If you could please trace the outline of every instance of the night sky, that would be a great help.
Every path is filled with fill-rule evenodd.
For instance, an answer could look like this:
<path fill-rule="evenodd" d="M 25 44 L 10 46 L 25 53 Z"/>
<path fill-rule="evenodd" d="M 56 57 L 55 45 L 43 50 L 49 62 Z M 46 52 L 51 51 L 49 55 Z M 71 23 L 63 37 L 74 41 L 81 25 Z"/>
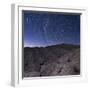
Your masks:
<path fill-rule="evenodd" d="M 63 14 L 57 13 L 43 12 L 39 12 L 27 11 L 23 11 L 23 23 L 24 39 L 24 47 L 44 47 L 52 45 L 61 44 L 63 43 L 68 44 L 78 44 L 79 46 L 80 42 L 80 15 L 70 14 Z"/>

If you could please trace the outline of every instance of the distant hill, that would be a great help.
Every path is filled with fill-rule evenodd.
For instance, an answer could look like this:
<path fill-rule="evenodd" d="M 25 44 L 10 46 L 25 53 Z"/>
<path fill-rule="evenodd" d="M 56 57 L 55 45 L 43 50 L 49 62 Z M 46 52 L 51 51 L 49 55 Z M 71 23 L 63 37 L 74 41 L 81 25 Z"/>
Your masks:
<path fill-rule="evenodd" d="M 41 76 L 48 76 L 63 75 L 76 75 L 80 74 L 80 45 L 63 44 L 62 44 L 58 45 L 54 45 L 45 47 L 35 47 L 29 48 L 31 47 L 25 47 L 24 50 L 24 77 L 33 77 L 38 76 L 36 77 Z"/>

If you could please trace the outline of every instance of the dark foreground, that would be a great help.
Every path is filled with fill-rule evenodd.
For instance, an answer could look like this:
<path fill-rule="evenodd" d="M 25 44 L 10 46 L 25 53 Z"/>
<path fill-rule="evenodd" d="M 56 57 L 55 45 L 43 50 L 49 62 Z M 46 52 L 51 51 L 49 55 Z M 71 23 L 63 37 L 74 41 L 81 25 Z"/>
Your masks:
<path fill-rule="evenodd" d="M 23 77 L 33 77 L 48 76 L 54 76 L 69 75 L 79 75 L 80 73 L 80 46 L 78 45 L 74 45 L 63 44 L 59 45 L 55 45 L 46 47 L 42 47 L 38 48 L 38 47 L 33 48 L 27 47 L 24 48 L 24 72 Z"/>

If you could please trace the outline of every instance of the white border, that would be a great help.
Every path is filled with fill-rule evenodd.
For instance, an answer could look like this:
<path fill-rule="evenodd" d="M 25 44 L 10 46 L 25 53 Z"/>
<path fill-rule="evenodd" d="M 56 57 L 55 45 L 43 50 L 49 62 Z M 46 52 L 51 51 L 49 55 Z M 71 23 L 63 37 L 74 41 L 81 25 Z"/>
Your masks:
<path fill-rule="evenodd" d="M 11 65 L 12 63 L 11 70 L 11 82 L 12 86 L 20 86 L 41 85 L 48 84 L 52 82 L 53 84 L 58 82 L 62 84 L 63 83 L 76 82 L 80 81 L 81 82 L 86 81 L 87 72 L 86 69 L 86 61 L 84 55 L 84 43 L 83 39 L 84 37 L 84 33 L 87 28 L 86 21 L 86 9 L 82 8 L 77 8 L 61 7 L 57 8 L 59 7 L 54 8 L 52 7 L 40 7 L 32 6 L 21 4 L 16 4 L 14 5 L 13 3 L 12 7 L 11 12 L 12 10 L 12 15 L 11 19 L 12 19 L 11 25 L 12 33 L 12 43 L 11 41 L 12 45 L 12 61 Z M 28 78 L 22 79 L 22 10 L 26 10 L 41 11 L 57 12 L 68 13 L 77 13 L 81 14 L 81 75 L 75 76 L 70 76 L 72 75 L 66 76 L 58 76 L 42 77 Z M 58 80 L 57 82 L 55 81 Z"/>

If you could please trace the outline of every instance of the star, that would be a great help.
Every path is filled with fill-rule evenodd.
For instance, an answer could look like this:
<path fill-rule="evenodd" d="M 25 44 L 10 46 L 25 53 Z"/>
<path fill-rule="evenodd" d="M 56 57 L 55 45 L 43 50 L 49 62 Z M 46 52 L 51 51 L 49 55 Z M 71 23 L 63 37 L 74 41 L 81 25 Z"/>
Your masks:
<path fill-rule="evenodd" d="M 64 32 L 64 29 L 61 29 L 61 32 Z"/>
<path fill-rule="evenodd" d="M 29 18 L 27 16 L 26 20 L 28 24 L 29 21 Z"/>

